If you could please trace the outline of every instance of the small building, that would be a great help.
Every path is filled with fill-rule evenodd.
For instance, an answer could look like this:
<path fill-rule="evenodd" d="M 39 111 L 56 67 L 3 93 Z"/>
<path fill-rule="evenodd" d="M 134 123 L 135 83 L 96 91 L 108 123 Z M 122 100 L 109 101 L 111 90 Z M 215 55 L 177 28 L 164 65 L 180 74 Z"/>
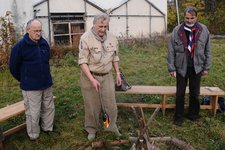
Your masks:
<path fill-rule="evenodd" d="M 165 35 L 167 28 L 167 1 L 163 0 L 103 0 L 60 0 L 42 0 L 35 4 L 32 9 L 32 15 L 37 18 L 41 20 L 43 24 L 43 36 L 53 45 L 61 44 L 70 45 L 77 44 L 81 35 L 87 30 L 91 28 L 94 15 L 102 12 L 106 12 L 110 15 L 110 19 L 109 31 L 116 35 L 119 38 L 134 38 L 150 37 L 156 35 Z M 161 3 L 156 7 L 155 2 Z M 160 8 L 166 8 L 163 10 Z"/>

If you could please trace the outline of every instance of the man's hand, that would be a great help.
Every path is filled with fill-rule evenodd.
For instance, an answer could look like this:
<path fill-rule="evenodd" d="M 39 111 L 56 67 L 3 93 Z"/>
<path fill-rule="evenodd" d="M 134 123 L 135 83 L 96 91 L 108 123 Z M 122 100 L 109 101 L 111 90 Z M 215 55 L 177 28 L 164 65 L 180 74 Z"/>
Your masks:
<path fill-rule="evenodd" d="M 117 74 L 116 79 L 116 85 L 118 86 L 122 84 L 122 82 L 120 74 Z"/>
<path fill-rule="evenodd" d="M 204 76 L 208 75 L 208 71 L 207 70 L 203 70 L 201 73 L 203 77 Z"/>
<path fill-rule="evenodd" d="M 91 79 L 92 86 L 93 85 L 97 92 L 99 92 L 100 86 L 100 84 L 94 77 L 92 81 Z"/>
<path fill-rule="evenodd" d="M 172 77 L 176 77 L 176 72 L 174 71 L 172 72 L 170 72 L 170 74 Z"/>

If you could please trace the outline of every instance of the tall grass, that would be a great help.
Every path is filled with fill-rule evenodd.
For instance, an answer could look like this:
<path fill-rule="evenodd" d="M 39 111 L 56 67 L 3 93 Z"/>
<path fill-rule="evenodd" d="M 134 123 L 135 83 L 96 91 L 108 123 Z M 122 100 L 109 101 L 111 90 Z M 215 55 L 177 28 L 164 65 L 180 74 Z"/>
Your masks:
<path fill-rule="evenodd" d="M 51 68 L 54 84 L 54 94 L 57 98 L 56 103 L 55 132 L 49 135 L 41 133 L 39 140 L 35 142 L 30 142 L 24 130 L 4 140 L 4 147 L 6 150 L 17 149 L 21 150 L 24 149 L 40 149 L 69 150 L 71 149 L 82 150 L 91 144 L 87 139 L 87 134 L 84 130 L 84 107 L 79 85 L 80 68 L 77 64 L 77 56 L 72 53 L 68 53 L 59 60 L 57 65 L 51 60 Z M 120 52 L 120 65 L 128 81 L 132 85 L 175 85 L 175 79 L 170 77 L 167 71 L 166 60 L 166 49 L 167 43 L 166 39 L 160 39 L 155 42 L 149 41 L 138 43 L 140 41 L 131 41 L 132 44 L 126 43 L 121 43 Z M 225 116 L 221 113 L 217 113 L 215 118 L 209 110 L 201 110 L 200 115 L 203 117 L 197 122 L 192 122 L 186 119 L 182 127 L 173 126 L 173 118 L 174 110 L 166 110 L 166 115 L 163 117 L 161 112 L 158 113 L 154 122 L 150 125 L 149 130 L 150 136 L 168 136 L 175 137 L 193 145 L 197 149 L 203 150 L 208 149 L 218 150 L 225 149 Z M 216 41 L 213 41 L 212 49 L 213 55 L 213 64 L 209 76 L 202 78 L 202 86 L 218 86 L 225 91 L 225 71 L 224 60 L 225 56 L 224 52 L 225 46 L 222 44 L 216 44 Z M 23 99 L 19 87 L 19 83 L 10 75 L 8 70 L 4 70 L 0 72 L 0 108 Z M 123 135 L 121 139 L 126 139 L 130 136 L 137 136 L 137 124 L 132 112 L 129 108 L 119 108 L 118 119 L 118 126 Z M 117 95 L 117 101 L 126 102 L 153 103 L 160 103 L 162 98 L 158 95 Z M 1 124 L 4 130 L 5 130 L 25 120 L 23 115 L 17 118 Z M 114 140 L 117 138 L 112 134 L 100 131 L 97 135 L 97 141 Z M 115 147 L 106 147 L 102 149 L 129 149 L 131 144 Z M 153 111 L 152 109 L 144 109 L 146 119 L 150 116 Z M 163 149 L 169 149 L 170 147 L 162 143 L 156 143 Z M 170 97 L 171 104 L 174 100 L 174 97 Z"/>

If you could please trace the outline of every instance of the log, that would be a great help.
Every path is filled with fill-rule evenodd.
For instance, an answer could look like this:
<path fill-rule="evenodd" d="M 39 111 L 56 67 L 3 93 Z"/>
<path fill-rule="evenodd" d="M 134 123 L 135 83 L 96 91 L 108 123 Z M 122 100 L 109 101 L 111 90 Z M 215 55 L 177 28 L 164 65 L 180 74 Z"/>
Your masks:
<path fill-rule="evenodd" d="M 138 119 L 138 116 L 136 111 L 134 107 L 133 106 L 131 107 L 135 116 L 135 117 L 139 124 L 140 136 L 139 134 L 138 140 L 135 141 L 135 145 L 136 145 L 135 149 L 143 149 L 145 150 L 152 149 L 152 145 L 149 143 L 148 128 L 148 127 L 155 117 L 157 113 L 160 109 L 161 108 L 156 108 L 152 115 L 150 117 L 147 123 L 147 125 L 144 121 L 144 114 L 142 109 L 140 106 L 142 118 L 140 119 Z"/>
<path fill-rule="evenodd" d="M 152 142 L 156 141 L 161 142 L 168 142 L 172 144 L 181 149 L 186 150 L 195 150 L 195 148 L 194 148 L 189 144 L 187 144 L 187 143 L 176 138 L 170 137 L 150 137 L 150 141 Z M 139 139 L 136 137 L 129 137 L 129 141 L 134 142 L 135 142 Z"/>
<path fill-rule="evenodd" d="M 89 147 L 85 148 L 85 150 L 92 150 L 92 147 L 91 146 L 87 146 Z"/>
<path fill-rule="evenodd" d="M 153 120 L 160 109 L 161 108 L 156 108 L 153 113 L 150 117 L 147 123 L 142 131 L 143 133 L 141 133 L 143 136 L 144 131 L 145 133 L 147 129 L 150 124 L 150 122 L 151 124 Z"/>
<path fill-rule="evenodd" d="M 115 141 L 106 141 L 104 142 L 100 141 L 92 142 L 92 148 L 100 148 L 108 146 L 114 146 L 118 145 L 127 144 L 129 143 L 129 140 L 117 140 Z"/>
<path fill-rule="evenodd" d="M 172 143 L 180 148 L 184 150 L 196 150 L 189 144 L 185 143 L 185 142 L 180 140 L 176 138 L 172 138 L 171 143 Z"/>

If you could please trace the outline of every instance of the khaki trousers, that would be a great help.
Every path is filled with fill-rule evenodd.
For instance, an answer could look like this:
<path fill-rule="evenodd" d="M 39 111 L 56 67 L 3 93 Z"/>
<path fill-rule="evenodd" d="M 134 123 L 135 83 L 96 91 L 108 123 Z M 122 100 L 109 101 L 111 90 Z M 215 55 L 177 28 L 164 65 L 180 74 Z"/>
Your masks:
<path fill-rule="evenodd" d="M 24 100 L 25 111 L 26 117 L 27 133 L 30 138 L 35 139 L 39 137 L 40 131 L 40 126 L 43 131 L 52 131 L 53 129 L 53 124 L 55 112 L 54 100 L 53 99 L 52 89 L 51 87 L 44 90 L 40 90 L 28 91 L 22 90 L 22 92 Z"/>
<path fill-rule="evenodd" d="M 117 107 L 115 97 L 115 84 L 113 78 L 113 76 L 111 72 L 109 74 L 102 76 L 95 76 L 94 74 L 94 78 L 98 80 L 100 84 L 100 92 L 98 93 L 92 85 L 88 78 L 86 76 L 82 71 L 80 81 L 82 94 L 84 99 L 85 113 L 85 128 L 88 133 L 96 133 L 99 129 L 99 127 L 101 127 L 99 120 L 99 116 L 101 120 L 102 118 L 102 110 L 104 109 L 105 112 L 109 115 L 110 123 L 109 127 L 104 130 L 115 132 L 118 129 L 116 125 L 117 115 Z"/>

